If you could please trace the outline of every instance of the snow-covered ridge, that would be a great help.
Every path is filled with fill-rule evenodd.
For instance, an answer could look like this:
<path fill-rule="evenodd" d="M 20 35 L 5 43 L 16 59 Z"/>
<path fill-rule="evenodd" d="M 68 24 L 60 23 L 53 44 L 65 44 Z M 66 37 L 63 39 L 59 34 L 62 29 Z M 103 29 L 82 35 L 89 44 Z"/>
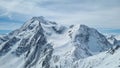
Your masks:
<path fill-rule="evenodd" d="M 115 46 L 108 41 L 105 36 L 98 32 L 96 29 L 88 27 L 89 26 L 83 25 L 71 25 L 70 27 L 68 26 L 60 25 L 54 22 L 46 20 L 44 17 L 40 16 L 41 17 L 34 17 L 26 22 L 22 27 L 14 31 L 3 37 L 0 37 L 1 40 L 1 38 L 5 39 L 4 41 L 0 42 L 0 66 L 3 68 L 92 68 L 97 68 L 97 66 L 101 67 L 102 65 L 101 66 L 97 64 L 104 62 L 102 60 L 103 58 L 107 61 L 104 61 L 107 62 L 108 58 L 107 60 L 106 56 L 111 58 L 108 59 L 110 59 L 116 56 L 111 56 L 111 51 L 113 55 L 117 53 L 118 55 L 119 47 Z M 117 56 L 115 62 L 119 62 L 117 60 L 119 56 Z M 10 63 L 6 62 L 9 61 Z"/>

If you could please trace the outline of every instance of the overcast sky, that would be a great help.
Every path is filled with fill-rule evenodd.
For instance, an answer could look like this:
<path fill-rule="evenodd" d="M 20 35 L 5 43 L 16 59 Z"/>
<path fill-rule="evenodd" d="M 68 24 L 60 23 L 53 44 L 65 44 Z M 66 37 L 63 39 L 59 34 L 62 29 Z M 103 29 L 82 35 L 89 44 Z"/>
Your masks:
<path fill-rule="evenodd" d="M 4 30 L 13 30 L 20 27 L 23 23 L 31 18 L 31 17 L 36 16 L 43 16 L 47 19 L 52 21 L 56 21 L 58 23 L 67 25 L 72 24 L 84 24 L 95 28 L 108 30 L 113 29 L 117 29 L 119 32 L 120 26 L 120 0 L 0 0 L 0 30 L 2 30 L 1 33 Z"/>

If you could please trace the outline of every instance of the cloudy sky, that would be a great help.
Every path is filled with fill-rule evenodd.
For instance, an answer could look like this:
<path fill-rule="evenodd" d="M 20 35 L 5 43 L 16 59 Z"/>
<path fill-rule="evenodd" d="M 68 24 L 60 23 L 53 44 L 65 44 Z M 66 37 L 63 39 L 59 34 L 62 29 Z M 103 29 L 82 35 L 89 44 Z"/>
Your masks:
<path fill-rule="evenodd" d="M 20 27 L 24 22 L 28 20 L 34 16 L 43 16 L 47 19 L 52 21 L 56 21 L 58 23 L 66 25 L 73 24 L 83 24 L 87 25 L 91 27 L 97 28 L 97 29 L 102 31 L 105 32 L 113 32 L 120 33 L 120 0 L 0 0 L 0 34 L 5 33 L 9 31 L 14 30 Z"/>

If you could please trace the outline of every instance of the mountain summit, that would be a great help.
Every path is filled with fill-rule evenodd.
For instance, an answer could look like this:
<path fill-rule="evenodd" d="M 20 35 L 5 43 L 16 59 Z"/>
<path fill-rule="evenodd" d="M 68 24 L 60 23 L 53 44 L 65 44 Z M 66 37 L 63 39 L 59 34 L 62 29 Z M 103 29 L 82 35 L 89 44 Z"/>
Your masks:
<path fill-rule="evenodd" d="M 101 67 L 101 66 L 97 64 L 102 63 L 103 59 L 108 60 L 106 57 L 106 55 L 109 59 L 111 57 L 111 54 L 107 51 L 109 51 L 115 46 L 109 42 L 104 35 L 103 35 L 93 28 L 91 28 L 85 25 L 76 25 L 66 26 L 60 25 L 54 22 L 46 20 L 45 19 L 45 18 L 41 16 L 39 17 L 34 17 L 28 21 L 20 28 L 14 31 L 13 31 L 7 35 L 6 36 L 0 37 L 0 67 L 3 68 L 97 68 L 97 66 Z M 119 48 L 117 48 L 116 53 L 112 55 L 117 55 L 119 50 Z M 117 60 L 118 56 L 117 57 L 115 61 L 115 62 L 119 62 Z"/>

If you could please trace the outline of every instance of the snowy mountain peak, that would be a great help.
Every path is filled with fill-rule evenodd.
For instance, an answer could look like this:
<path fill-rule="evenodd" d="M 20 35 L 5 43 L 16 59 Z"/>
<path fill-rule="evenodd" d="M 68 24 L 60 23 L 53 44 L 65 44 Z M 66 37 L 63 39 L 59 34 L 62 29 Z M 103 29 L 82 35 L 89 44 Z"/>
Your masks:
<path fill-rule="evenodd" d="M 41 22 L 42 23 L 46 22 L 43 17 L 33 17 L 33 18 L 26 22 L 21 28 L 27 29 L 25 28 L 27 28 L 31 29 L 37 26 L 41 26 Z"/>
<path fill-rule="evenodd" d="M 80 25 L 80 26 L 80 30 L 82 27 L 84 30 L 89 29 L 91 28 L 83 24 Z"/>
<path fill-rule="evenodd" d="M 79 31 L 79 32 L 83 33 L 84 32 L 92 34 L 92 33 L 101 34 L 95 29 L 82 24 L 81 26 L 80 24 Z"/>
<path fill-rule="evenodd" d="M 52 24 L 52 22 L 47 20 L 42 16 L 38 17 L 34 17 L 27 21 L 21 28 L 21 29 L 25 28 L 24 29 L 28 28 L 29 29 L 33 29 L 35 27 L 41 27 L 41 24 L 48 25 L 48 24 Z"/>
<path fill-rule="evenodd" d="M 45 18 L 42 16 L 38 16 L 40 17 L 34 17 L 31 19 L 42 20 Z"/>
<path fill-rule="evenodd" d="M 38 22 L 41 23 L 47 24 L 47 20 L 44 20 L 46 19 L 42 16 L 38 16 L 40 17 L 34 17 L 30 20 L 36 21 L 40 21 Z"/>
<path fill-rule="evenodd" d="M 79 58 L 84 57 L 82 58 L 86 57 L 96 54 L 97 54 L 103 51 L 107 50 L 113 46 L 107 41 L 106 37 L 97 31 L 96 29 L 88 27 L 89 26 L 84 25 L 80 25 L 79 29 L 78 29 L 74 35 L 74 43 L 76 47 L 75 52 L 74 52 L 76 57 Z M 81 52 L 82 52 L 81 54 L 77 54 Z M 83 54 L 85 55 L 82 55 Z"/>
<path fill-rule="evenodd" d="M 44 19 L 45 18 L 41 16 L 39 17 L 34 17 L 25 23 L 21 28 L 16 30 L 12 32 L 8 35 L 4 37 L 0 37 L 0 64 L 1 68 L 89 68 L 87 67 L 91 68 L 92 67 L 88 65 L 91 64 L 95 65 L 94 64 L 93 62 L 96 62 L 99 58 L 100 57 L 98 54 L 103 54 L 103 58 L 106 54 L 105 52 L 110 49 L 114 45 L 111 45 L 108 41 L 105 36 L 100 33 L 95 29 L 87 26 L 85 25 L 71 25 L 68 29 L 68 26 L 60 25 L 54 22 L 49 21 Z M 90 58 L 88 57 L 96 57 L 97 54 L 98 55 L 98 58 L 98 59 L 94 60 L 93 60 Z M 113 52 L 115 48 L 119 50 L 118 47 L 114 48 L 113 48 Z M 117 51 L 117 50 L 115 51 L 116 53 Z M 10 63 L 7 62 L 9 61 Z"/>
<path fill-rule="evenodd" d="M 32 18 L 22 25 L 22 27 L 14 31 L 9 34 L 10 35 L 15 36 L 13 35 L 25 36 L 23 35 L 33 34 L 37 32 L 38 31 L 42 30 L 43 32 L 43 30 L 42 26 L 43 28 L 42 24 L 46 25 L 47 24 L 50 22 L 46 20 L 45 21 L 44 17 L 40 16 L 41 17 L 34 17 Z"/>

